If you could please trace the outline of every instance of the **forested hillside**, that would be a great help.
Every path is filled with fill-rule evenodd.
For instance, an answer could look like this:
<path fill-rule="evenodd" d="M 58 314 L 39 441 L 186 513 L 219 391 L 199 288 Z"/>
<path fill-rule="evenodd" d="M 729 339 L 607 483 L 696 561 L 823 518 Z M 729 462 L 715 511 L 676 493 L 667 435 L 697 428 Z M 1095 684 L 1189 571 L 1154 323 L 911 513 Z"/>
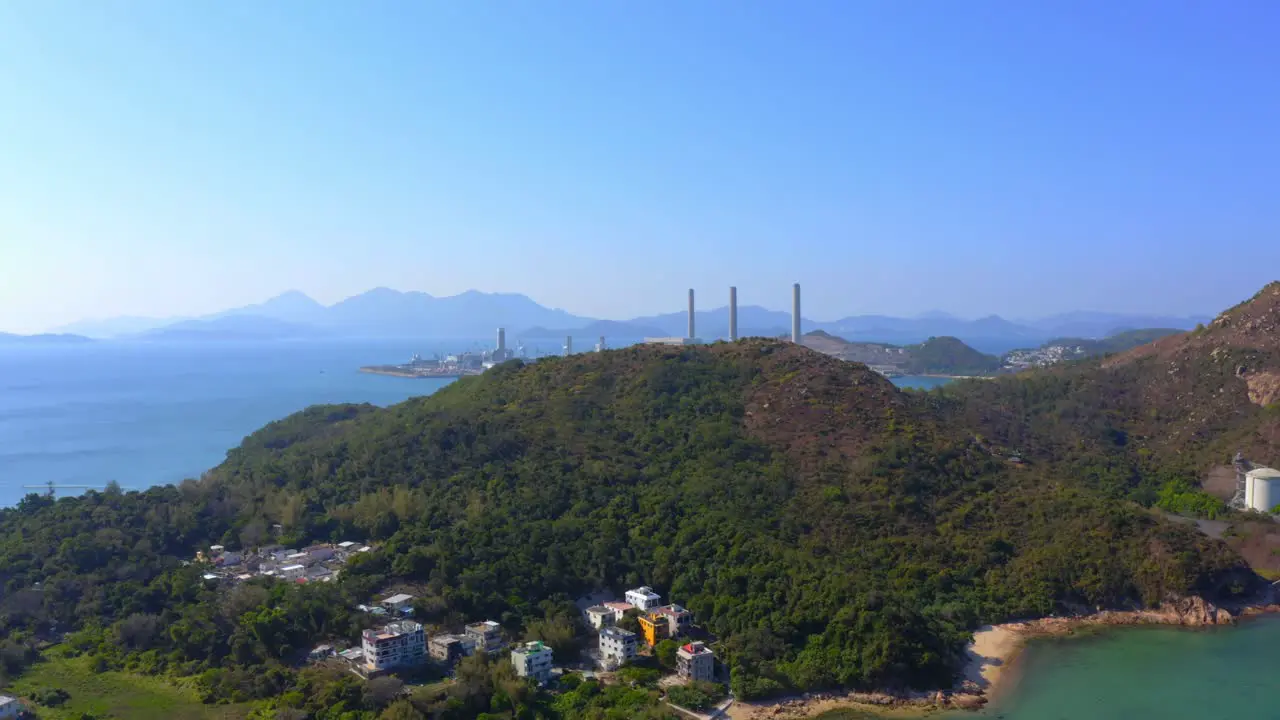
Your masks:
<path fill-rule="evenodd" d="M 318 407 L 272 424 L 251 436 L 205 479 L 139 493 L 94 493 L 55 501 L 34 496 L 0 515 L 0 621 L 13 637 L 83 627 L 75 645 L 115 666 L 198 676 L 209 699 L 238 700 L 291 693 L 317 680 L 292 668 L 300 650 L 327 638 L 351 638 L 369 619 L 350 608 L 391 584 L 411 584 L 424 593 L 421 621 L 454 628 L 461 618 L 495 617 L 516 637 L 578 622 L 569 601 L 583 592 L 647 583 L 688 608 L 710 633 L 742 697 L 833 686 L 948 686 L 970 631 L 980 623 L 1082 607 L 1152 604 L 1173 596 L 1242 592 L 1252 576 L 1228 548 L 1122 500 L 1143 483 L 1074 474 L 1072 462 L 1015 464 L 965 423 L 996 428 L 1004 445 L 1033 447 L 1042 457 L 1073 453 L 1075 438 L 1055 434 L 1071 415 L 1016 424 L 1045 397 L 1081 397 L 1077 415 L 1090 422 L 1089 398 L 1063 391 L 1057 374 L 1001 381 L 1002 393 L 949 396 L 900 392 L 875 372 L 789 344 L 747 341 L 694 348 L 645 347 L 504 365 L 424 398 L 383 410 L 365 406 Z M 214 541 L 235 549 L 264 542 L 278 523 L 284 544 L 366 537 L 382 549 L 352 564 L 337 583 L 299 588 L 255 581 L 228 592 L 201 584 L 198 570 L 178 562 Z M 1079 461 L 1111 469 L 1113 438 L 1102 435 Z"/>

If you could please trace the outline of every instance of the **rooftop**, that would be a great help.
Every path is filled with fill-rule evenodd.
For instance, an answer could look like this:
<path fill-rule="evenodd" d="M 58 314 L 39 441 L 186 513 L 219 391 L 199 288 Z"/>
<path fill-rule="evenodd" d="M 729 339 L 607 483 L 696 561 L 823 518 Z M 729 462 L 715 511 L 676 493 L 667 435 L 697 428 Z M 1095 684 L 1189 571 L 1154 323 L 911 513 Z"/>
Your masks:
<path fill-rule="evenodd" d="M 706 647 L 704 643 L 700 642 L 692 642 L 681 646 L 679 652 L 692 656 L 707 654 L 712 654 L 712 651 Z"/>
<path fill-rule="evenodd" d="M 536 640 L 527 642 L 512 652 L 523 654 L 526 653 L 536 653 L 551 650 L 541 641 Z"/>
<path fill-rule="evenodd" d="M 671 615 L 683 614 L 688 612 L 686 609 L 679 605 L 675 604 L 671 604 L 656 608 L 654 612 Z"/>
<path fill-rule="evenodd" d="M 1249 477 L 1257 479 L 1265 479 L 1280 478 L 1280 470 L 1273 469 L 1268 467 L 1257 467 L 1245 474 Z"/>
<path fill-rule="evenodd" d="M 372 637 L 380 640 L 393 638 L 405 635 L 421 630 L 422 626 L 418 623 L 411 621 L 396 621 L 388 624 L 379 630 L 364 630 L 365 636 Z"/>
<path fill-rule="evenodd" d="M 647 586 L 642 586 L 628 592 L 631 592 L 640 594 L 655 598 L 660 597 L 657 593 L 655 593 L 651 587 Z"/>
<path fill-rule="evenodd" d="M 501 627 L 498 622 L 487 620 L 466 625 L 468 629 L 473 629 L 480 632 L 497 630 Z"/>
<path fill-rule="evenodd" d="M 586 613 L 600 614 L 614 612 L 615 608 L 608 607 L 603 605 L 595 605 L 597 606 L 592 606 L 586 609 Z"/>
<path fill-rule="evenodd" d="M 396 605 L 406 603 L 414 599 L 414 596 L 402 593 L 387 597 L 382 603 Z"/>
<path fill-rule="evenodd" d="M 601 630 L 601 635 L 621 638 L 634 637 L 636 633 L 614 626 L 607 626 Z"/>

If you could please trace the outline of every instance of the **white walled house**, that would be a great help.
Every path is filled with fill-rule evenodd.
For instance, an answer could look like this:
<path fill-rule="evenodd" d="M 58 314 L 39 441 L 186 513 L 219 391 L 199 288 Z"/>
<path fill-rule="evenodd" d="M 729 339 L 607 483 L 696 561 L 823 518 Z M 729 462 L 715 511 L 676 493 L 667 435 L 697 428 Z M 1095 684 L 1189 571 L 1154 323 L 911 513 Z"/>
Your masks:
<path fill-rule="evenodd" d="M 423 663 L 427 653 L 425 632 L 421 624 L 410 621 L 392 622 L 380 629 L 370 629 L 362 632 L 362 647 L 367 671 L 380 671 L 397 667 L 418 665 Z"/>
<path fill-rule="evenodd" d="M 677 652 L 677 670 L 680 677 L 692 681 L 700 681 L 713 682 L 715 678 L 715 656 L 702 642 L 692 642 L 681 646 Z"/>
<path fill-rule="evenodd" d="M 510 658 L 518 676 L 533 679 L 542 685 L 550 680 L 553 660 L 551 649 L 540 641 L 530 641 L 512 650 Z"/>
<path fill-rule="evenodd" d="M 654 592 L 650 586 L 643 586 L 635 589 L 629 590 L 625 593 L 626 602 L 632 605 L 642 611 L 648 611 L 658 606 L 661 601 L 661 596 Z"/>
<path fill-rule="evenodd" d="M 599 638 L 599 649 L 605 670 L 613 670 L 634 658 L 637 654 L 638 640 L 636 633 L 618 627 L 610 626 L 602 629 Z"/>
<path fill-rule="evenodd" d="M 587 608 L 586 613 L 589 625 L 593 628 L 599 630 L 609 625 L 616 623 L 619 616 L 618 612 L 612 608 L 600 605 Z"/>

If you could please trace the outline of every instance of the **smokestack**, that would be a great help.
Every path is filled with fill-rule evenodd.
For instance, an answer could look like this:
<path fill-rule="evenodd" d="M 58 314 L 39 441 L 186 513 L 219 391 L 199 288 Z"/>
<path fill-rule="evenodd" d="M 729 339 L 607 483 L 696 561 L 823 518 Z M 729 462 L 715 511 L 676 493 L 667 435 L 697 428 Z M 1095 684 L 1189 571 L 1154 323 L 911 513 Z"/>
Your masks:
<path fill-rule="evenodd" d="M 499 353 L 505 352 L 505 329 L 501 327 L 497 329 L 497 346 L 496 348 Z"/>
<path fill-rule="evenodd" d="M 691 340 L 695 338 L 695 310 L 694 289 L 690 288 L 688 292 L 688 338 Z"/>
<path fill-rule="evenodd" d="M 737 341 L 737 310 L 736 287 L 731 286 L 729 289 L 729 341 Z"/>
<path fill-rule="evenodd" d="M 572 354 L 573 351 L 572 346 L 572 336 L 566 336 L 564 347 L 564 354 L 566 357 Z"/>
<path fill-rule="evenodd" d="M 792 342 L 799 344 L 801 341 L 801 292 L 799 283 L 795 283 L 793 287 L 792 337 Z"/>

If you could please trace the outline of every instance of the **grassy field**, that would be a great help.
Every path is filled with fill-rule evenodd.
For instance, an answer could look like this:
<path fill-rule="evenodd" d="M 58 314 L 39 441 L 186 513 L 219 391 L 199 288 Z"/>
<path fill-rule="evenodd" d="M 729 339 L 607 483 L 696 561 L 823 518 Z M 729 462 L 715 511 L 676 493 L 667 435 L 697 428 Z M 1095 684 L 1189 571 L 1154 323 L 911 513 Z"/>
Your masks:
<path fill-rule="evenodd" d="M 155 677 L 116 672 L 93 673 L 86 657 L 72 658 L 61 657 L 55 652 L 47 655 L 46 660 L 35 665 L 9 687 L 8 693 L 24 698 L 37 690 L 60 688 L 71 694 L 66 703 L 56 708 L 33 706 L 42 720 L 72 720 L 87 712 L 96 717 L 129 720 L 242 720 L 250 710 L 246 705 L 212 706 L 202 704 L 194 690 L 182 687 Z"/>

